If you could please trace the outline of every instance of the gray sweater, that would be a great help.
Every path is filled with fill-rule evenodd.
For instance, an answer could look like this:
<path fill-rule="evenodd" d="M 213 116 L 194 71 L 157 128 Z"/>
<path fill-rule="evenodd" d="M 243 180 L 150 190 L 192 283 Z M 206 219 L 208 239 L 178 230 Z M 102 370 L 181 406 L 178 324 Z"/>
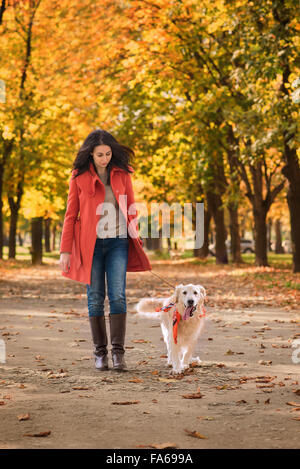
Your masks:
<path fill-rule="evenodd" d="M 120 209 L 117 201 L 112 190 L 111 186 L 107 184 L 107 169 L 105 169 L 105 173 L 102 175 L 98 175 L 105 187 L 105 198 L 104 203 L 101 208 L 101 214 L 100 219 L 97 225 L 97 237 L 102 239 L 107 238 L 114 238 L 119 235 L 125 237 L 127 234 L 127 223 L 125 217 Z"/>

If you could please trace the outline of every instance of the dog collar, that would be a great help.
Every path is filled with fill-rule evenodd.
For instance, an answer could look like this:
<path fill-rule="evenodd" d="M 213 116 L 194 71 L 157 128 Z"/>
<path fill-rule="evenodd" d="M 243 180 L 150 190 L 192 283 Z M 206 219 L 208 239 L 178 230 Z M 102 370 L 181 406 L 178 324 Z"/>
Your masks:
<path fill-rule="evenodd" d="M 179 313 L 177 309 L 173 312 L 173 337 L 175 344 L 177 344 L 177 340 L 178 326 L 179 323 L 182 318 L 180 313 Z M 158 306 L 156 309 L 157 312 L 161 311 L 166 312 L 170 310 L 174 305 L 176 303 L 169 303 L 169 304 L 160 308 Z M 201 309 L 201 313 L 200 311 L 199 317 L 204 317 L 206 314 L 206 310 L 203 304 L 202 303 Z"/>

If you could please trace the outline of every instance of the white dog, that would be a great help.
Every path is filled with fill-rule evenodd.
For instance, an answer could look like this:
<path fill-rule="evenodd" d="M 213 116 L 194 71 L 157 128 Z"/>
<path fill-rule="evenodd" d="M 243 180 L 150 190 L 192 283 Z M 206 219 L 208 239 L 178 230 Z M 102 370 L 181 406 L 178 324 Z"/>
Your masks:
<path fill-rule="evenodd" d="M 189 367 L 190 362 L 202 363 L 199 357 L 192 357 L 198 338 L 202 330 L 204 324 L 205 318 L 204 300 L 206 296 L 206 292 L 203 286 L 190 284 L 186 285 L 181 284 L 176 287 L 173 295 L 167 299 L 161 298 L 142 298 L 136 306 L 138 314 L 144 316 L 153 318 L 157 316 L 160 320 L 163 336 L 167 349 L 168 365 L 172 365 L 172 374 L 179 374 Z"/>

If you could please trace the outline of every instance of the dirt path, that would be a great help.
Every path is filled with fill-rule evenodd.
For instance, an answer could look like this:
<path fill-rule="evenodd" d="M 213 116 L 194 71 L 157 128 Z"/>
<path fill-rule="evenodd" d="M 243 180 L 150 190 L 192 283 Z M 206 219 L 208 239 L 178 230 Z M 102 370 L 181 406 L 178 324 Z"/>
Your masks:
<path fill-rule="evenodd" d="M 196 349 L 202 361 L 202 366 L 193 368 L 178 380 L 170 376 L 166 365 L 165 352 L 158 321 L 136 318 L 134 306 L 140 297 L 147 294 L 168 296 L 172 291 L 150 273 L 129 273 L 127 279 L 128 317 L 126 355 L 129 372 L 120 374 L 112 371 L 97 372 L 94 368 L 84 285 L 62 278 L 57 266 L 45 266 L 38 269 L 21 269 L 6 272 L 5 277 L 0 283 L 0 338 L 5 341 L 7 355 L 6 364 L 0 364 L 0 448 L 133 448 L 170 442 L 181 448 L 299 448 L 300 412 L 300 365 L 292 362 L 292 341 L 299 336 L 299 310 L 297 306 L 298 297 L 294 297 L 286 306 L 272 306 L 268 295 L 262 296 L 246 277 L 237 278 L 222 269 L 184 266 L 176 269 L 158 262 L 154 270 L 172 283 L 200 283 L 207 288 L 208 293 L 206 329 Z M 50 436 L 42 438 L 22 436 L 51 430 Z M 203 395 L 200 399 L 188 399 L 181 396 L 199 392 Z M 206 438 L 200 439 L 189 436 L 185 430 L 198 432 Z M 30 413 L 30 420 L 18 421 L 18 415 Z M 117 405 L 113 402 L 139 401 L 130 405 Z"/>

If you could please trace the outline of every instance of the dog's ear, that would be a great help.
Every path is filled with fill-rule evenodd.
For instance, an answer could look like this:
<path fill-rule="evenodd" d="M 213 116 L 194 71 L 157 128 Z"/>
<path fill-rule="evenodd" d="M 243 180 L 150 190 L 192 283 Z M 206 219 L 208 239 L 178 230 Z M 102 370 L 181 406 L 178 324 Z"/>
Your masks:
<path fill-rule="evenodd" d="M 175 290 L 173 294 L 170 298 L 170 301 L 173 303 L 178 303 L 179 299 L 179 295 L 180 291 L 183 286 L 183 284 L 182 284 L 175 286 Z"/>
<path fill-rule="evenodd" d="M 206 296 L 206 292 L 205 288 L 201 285 L 197 285 L 197 286 L 199 289 L 201 296 L 202 294 L 205 299 Z"/>

